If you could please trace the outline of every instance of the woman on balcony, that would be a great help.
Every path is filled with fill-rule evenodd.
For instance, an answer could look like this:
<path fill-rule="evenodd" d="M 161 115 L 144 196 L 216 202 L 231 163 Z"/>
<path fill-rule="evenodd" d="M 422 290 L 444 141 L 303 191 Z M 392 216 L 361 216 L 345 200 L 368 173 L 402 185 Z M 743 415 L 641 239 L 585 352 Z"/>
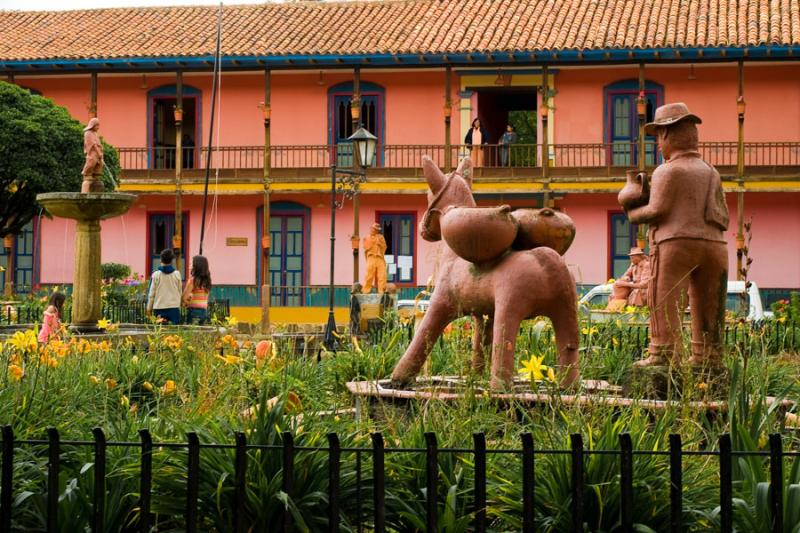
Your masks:
<path fill-rule="evenodd" d="M 484 128 L 482 127 L 479 119 L 475 118 L 472 123 L 472 126 L 465 136 L 464 143 L 470 147 L 470 156 L 474 167 L 483 166 L 483 147 L 480 145 L 488 144 L 488 134 Z"/>

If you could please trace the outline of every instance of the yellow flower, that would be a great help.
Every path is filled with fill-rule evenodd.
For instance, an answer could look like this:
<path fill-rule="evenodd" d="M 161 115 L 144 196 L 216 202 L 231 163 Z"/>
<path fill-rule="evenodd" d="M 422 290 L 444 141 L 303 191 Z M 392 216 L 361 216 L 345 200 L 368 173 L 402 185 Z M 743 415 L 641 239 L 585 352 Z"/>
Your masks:
<path fill-rule="evenodd" d="M 615 281 L 615 279 L 613 278 L 609 278 L 607 282 L 607 284 L 613 284 Z"/>
<path fill-rule="evenodd" d="M 98 385 L 100 382 L 99 378 L 93 375 L 89 376 L 89 381 L 94 385 Z"/>
<path fill-rule="evenodd" d="M 168 348 L 174 351 L 180 350 L 183 345 L 183 339 L 176 335 L 167 335 L 163 340 L 163 344 Z"/>
<path fill-rule="evenodd" d="M 632 314 L 636 312 L 637 308 L 634 306 L 629 305 L 625 307 L 624 312 L 628 314 Z"/>
<path fill-rule="evenodd" d="M 229 327 L 234 327 L 238 324 L 238 320 L 237 318 L 232 316 L 229 316 L 225 318 L 225 325 Z"/>
<path fill-rule="evenodd" d="M 585 335 L 587 335 L 589 333 L 589 329 L 585 327 L 581 329 L 581 333 Z"/>
<path fill-rule="evenodd" d="M 702 391 L 706 391 L 708 386 L 705 382 L 701 382 L 697 384 L 698 391 L 699 389 L 702 393 Z"/>
<path fill-rule="evenodd" d="M 139 360 L 138 356 L 137 355 L 133 355 L 131 358 L 131 362 L 134 364 L 138 364 Z"/>
<path fill-rule="evenodd" d="M 23 332 L 19 331 L 15 332 L 11 338 L 6 341 L 6 344 L 15 348 L 20 352 L 35 353 L 38 349 L 38 340 L 34 330 L 27 330 Z"/>
<path fill-rule="evenodd" d="M 148 391 L 153 391 L 153 384 L 148 381 L 144 381 L 142 385 L 143 388 Z"/>
<path fill-rule="evenodd" d="M 227 365 L 237 364 L 243 361 L 244 360 L 240 357 L 232 355 L 224 355 L 226 356 L 215 355 L 215 357 L 223 361 Z"/>
<path fill-rule="evenodd" d="M 617 346 L 619 343 L 618 339 L 616 337 L 612 337 L 612 344 L 615 346 Z"/>
<path fill-rule="evenodd" d="M 97 321 L 97 328 L 104 330 L 106 330 L 111 322 L 107 319 L 104 318 Z"/>
<path fill-rule="evenodd" d="M 107 378 L 105 381 L 106 386 L 109 391 L 114 389 L 117 385 L 117 380 L 113 378 Z"/>
<path fill-rule="evenodd" d="M 104 340 L 100 343 L 99 343 L 98 347 L 103 353 L 107 353 L 111 350 L 111 346 L 109 342 L 110 341 Z"/>
<path fill-rule="evenodd" d="M 781 323 L 785 323 L 786 321 L 786 317 L 784 316 L 782 316 L 777 319 L 777 322 Z"/>
<path fill-rule="evenodd" d="M 128 397 L 124 395 L 122 395 L 120 399 L 120 403 L 122 407 L 127 408 L 131 407 L 130 406 L 130 401 Z"/>
<path fill-rule="evenodd" d="M 538 380 L 542 380 L 544 376 L 543 372 L 547 370 L 548 366 L 541 364 L 545 356 L 536 357 L 536 355 L 531 355 L 531 358 L 527 361 L 521 361 L 522 366 L 519 370 L 519 374 L 525 377 L 529 377 L 530 381 Z"/>
<path fill-rule="evenodd" d="M 10 378 L 14 381 L 20 381 L 24 375 L 23 369 L 19 366 L 15 364 L 11 364 L 8 368 Z"/>
<path fill-rule="evenodd" d="M 58 365 L 58 360 L 54 358 L 50 357 L 49 357 L 47 361 L 48 366 L 52 368 L 56 368 Z"/>
<path fill-rule="evenodd" d="M 174 381 L 172 380 L 167 380 L 163 386 L 161 390 L 162 394 L 165 396 L 170 395 L 174 393 L 176 389 L 176 385 Z"/>
<path fill-rule="evenodd" d="M 553 368 L 549 367 L 547 369 L 547 379 L 553 383 L 557 383 L 557 379 L 554 371 Z"/>

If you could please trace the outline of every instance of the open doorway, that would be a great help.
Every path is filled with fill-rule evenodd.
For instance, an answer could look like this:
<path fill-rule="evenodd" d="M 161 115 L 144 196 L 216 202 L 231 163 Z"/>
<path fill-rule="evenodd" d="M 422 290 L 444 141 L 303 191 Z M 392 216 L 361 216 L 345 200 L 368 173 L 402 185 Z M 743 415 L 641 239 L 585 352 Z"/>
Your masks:
<path fill-rule="evenodd" d="M 151 116 L 152 131 L 150 142 L 151 150 L 150 159 L 152 168 L 159 169 L 175 169 L 176 128 L 174 112 L 177 100 L 174 96 L 165 96 L 157 95 L 152 97 Z M 191 169 L 196 167 L 197 126 L 196 119 L 197 98 L 193 96 L 183 96 L 182 160 L 183 168 Z"/>
<path fill-rule="evenodd" d="M 484 166 L 535 166 L 537 135 L 537 91 L 535 87 L 480 87 L 474 89 L 477 94 L 478 117 L 487 132 L 489 145 L 498 145 L 509 124 L 513 127 L 516 134 L 515 146 L 491 146 L 484 155 Z"/>

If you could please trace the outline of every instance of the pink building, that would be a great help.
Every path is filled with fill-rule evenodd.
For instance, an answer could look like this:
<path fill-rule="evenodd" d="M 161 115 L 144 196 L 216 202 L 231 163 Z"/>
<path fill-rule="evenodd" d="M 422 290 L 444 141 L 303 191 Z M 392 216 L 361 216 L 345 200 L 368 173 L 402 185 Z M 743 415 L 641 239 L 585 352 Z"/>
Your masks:
<path fill-rule="evenodd" d="M 420 239 L 416 229 L 427 205 L 419 158 L 426 153 L 450 168 L 468 151 L 463 141 L 473 119 L 480 118 L 489 138 L 474 183 L 479 205 L 554 206 L 574 218 L 579 233 L 566 257 L 580 285 L 598 284 L 624 271 L 636 233 L 615 201 L 627 169 L 661 162 L 652 138 L 639 143 L 639 126 L 663 102 L 683 101 L 704 120 L 700 128 L 703 156 L 721 171 L 731 207 L 730 276 L 735 277 L 737 219 L 752 220 L 751 277 L 773 298 L 800 286 L 800 219 L 800 67 L 800 17 L 784 4 L 762 0 L 742 7 L 701 0 L 674 10 L 667 1 L 638 2 L 632 12 L 625 1 L 594 2 L 413 0 L 369 2 L 276 4 L 225 8 L 223 15 L 222 71 L 213 132 L 211 92 L 216 8 L 195 7 L 49 12 L 0 12 L 0 23 L 14 38 L 0 45 L 0 75 L 56 101 L 82 122 L 97 114 L 105 140 L 119 148 L 122 167 L 121 190 L 140 194 L 129 214 L 104 224 L 102 261 L 127 263 L 135 272 L 149 273 L 160 250 L 175 243 L 177 201 L 182 212 L 181 257 L 198 253 L 206 167 L 210 175 L 204 251 L 211 263 L 216 297 L 229 298 L 236 314 L 245 320 L 258 321 L 261 285 L 269 283 L 274 320 L 299 320 L 296 310 L 303 307 L 304 319 L 323 318 L 329 269 L 330 165 L 352 166 L 349 137 L 359 123 L 378 137 L 376 160 L 355 202 L 347 200 L 337 214 L 335 281 L 341 306 L 355 273 L 351 235 L 364 235 L 372 222 L 380 222 L 388 243 L 389 276 L 409 295 L 425 284 L 436 268 L 437 245 Z M 72 280 L 72 223 L 45 219 L 17 239 L 14 251 L 19 285 L 62 284 Z M 265 197 L 270 204 L 269 242 L 261 237 Z M 517 129 L 513 146 L 497 144 L 508 123 Z M 742 169 L 737 168 L 740 111 L 743 119 Z M 363 253 L 357 255 L 358 274 L 364 276 L 365 264 Z M 737 194 L 744 198 L 742 217 L 737 210 Z M 738 103 L 740 84 L 746 108 Z"/>

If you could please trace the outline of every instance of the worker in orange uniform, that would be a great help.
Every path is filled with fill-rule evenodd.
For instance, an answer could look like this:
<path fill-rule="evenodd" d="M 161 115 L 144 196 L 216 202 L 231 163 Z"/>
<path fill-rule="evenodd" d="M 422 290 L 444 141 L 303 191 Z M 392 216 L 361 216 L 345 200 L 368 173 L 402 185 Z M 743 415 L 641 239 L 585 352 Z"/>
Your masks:
<path fill-rule="evenodd" d="M 382 294 L 386 291 L 387 279 L 387 271 L 386 262 L 384 256 L 387 246 L 385 239 L 380 233 L 381 227 L 379 223 L 373 223 L 370 229 L 370 235 L 363 239 L 363 246 L 365 253 L 367 264 L 367 270 L 366 277 L 362 292 L 366 294 L 371 292 L 373 284 L 377 285 L 377 290 L 378 294 Z"/>

